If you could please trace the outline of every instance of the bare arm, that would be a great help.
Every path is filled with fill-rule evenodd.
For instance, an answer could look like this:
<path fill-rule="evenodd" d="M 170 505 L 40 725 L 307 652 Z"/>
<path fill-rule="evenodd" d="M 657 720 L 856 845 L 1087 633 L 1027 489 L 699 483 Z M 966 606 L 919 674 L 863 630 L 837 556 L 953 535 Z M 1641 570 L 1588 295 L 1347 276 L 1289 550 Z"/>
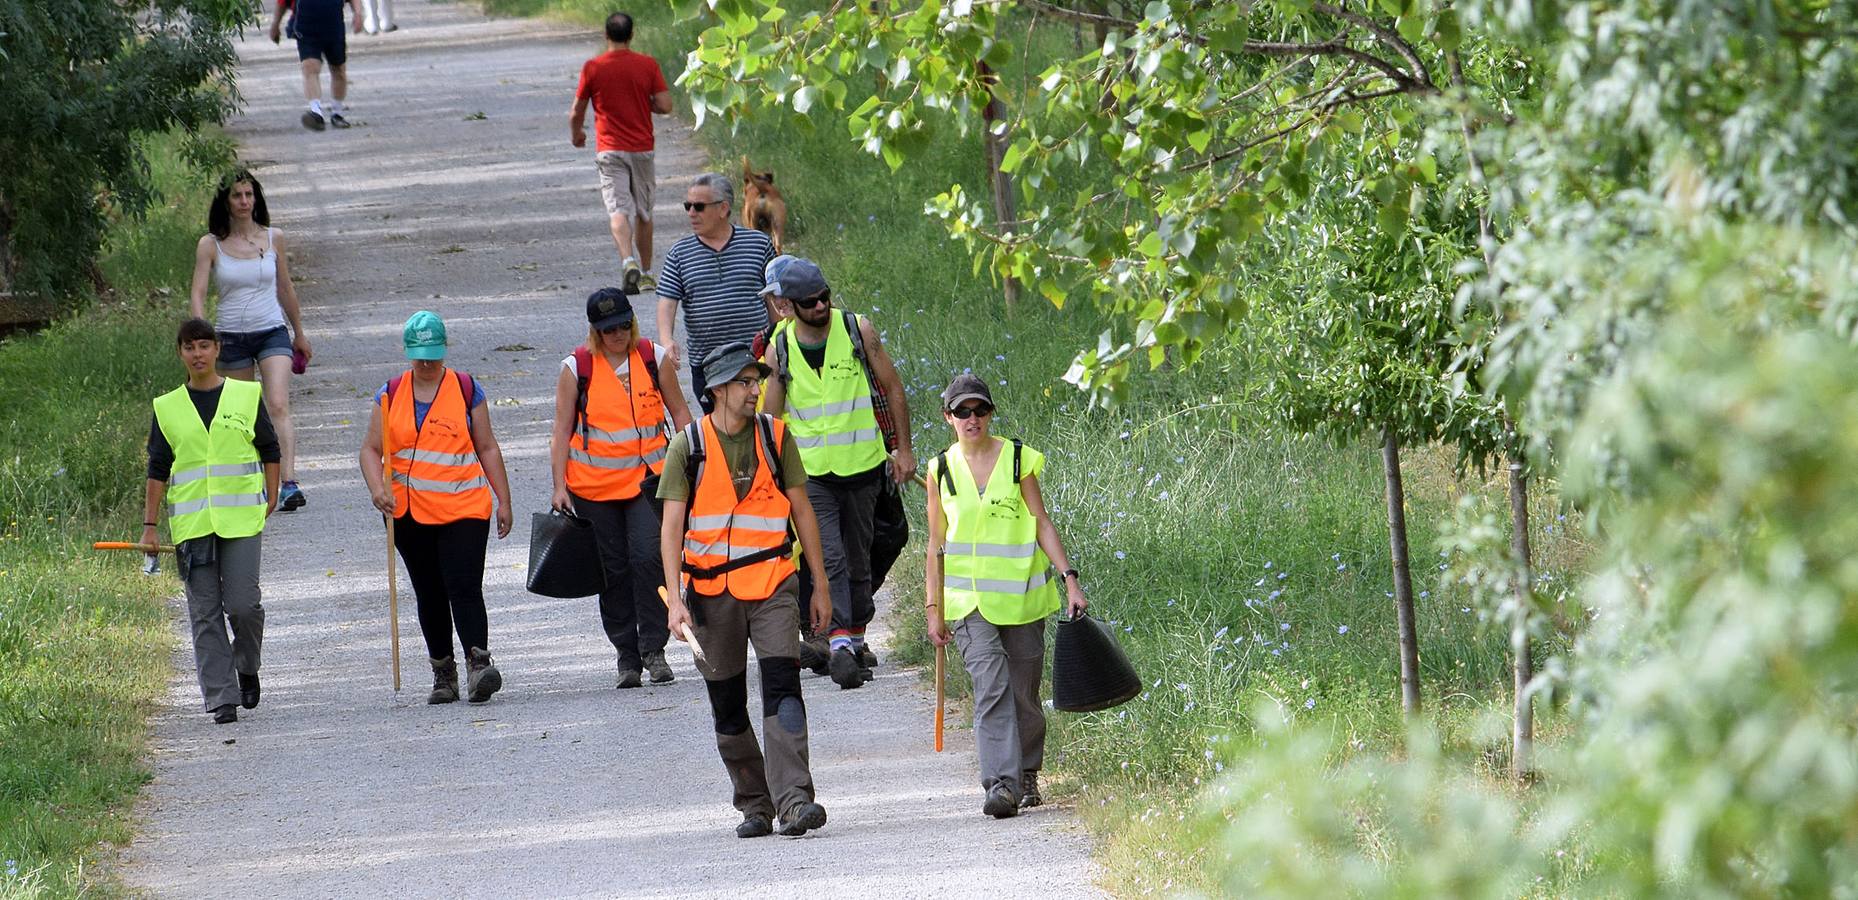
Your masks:
<path fill-rule="evenodd" d="M 777 371 L 764 381 L 761 397 L 761 411 L 773 417 L 781 417 L 784 410 L 784 404 L 785 384 Z M 767 355 L 773 354 L 771 349 Z"/>
<path fill-rule="evenodd" d="M 574 147 L 584 147 L 586 142 L 585 126 L 585 116 L 590 100 L 586 97 L 577 97 L 571 109 L 569 122 L 571 142 Z"/>
<path fill-rule="evenodd" d="M 668 89 L 655 94 L 651 98 L 651 108 L 654 113 L 661 115 L 670 115 L 673 111 L 672 95 Z"/>
<path fill-rule="evenodd" d="M 510 504 L 510 493 L 505 464 L 491 426 L 488 405 L 485 401 L 471 410 L 470 431 L 475 451 L 497 500 L 496 518 L 498 539 L 506 538 L 512 528 L 513 514 Z"/>
<path fill-rule="evenodd" d="M 197 318 L 205 318 L 205 301 L 214 260 L 215 240 L 210 234 L 201 237 L 196 246 L 195 264 L 190 289 L 190 307 L 191 315 Z"/>
<path fill-rule="evenodd" d="M 681 586 L 682 552 L 685 536 L 687 501 L 667 499 L 664 504 L 661 526 L 661 561 L 664 577 L 667 623 L 671 634 L 684 640 L 684 631 L 691 623 L 691 617 L 684 603 Z"/>
<path fill-rule="evenodd" d="M 363 479 L 373 504 L 385 515 L 392 516 L 395 503 L 393 495 L 386 484 L 384 470 L 382 421 L 384 402 L 377 402 L 371 405 L 369 426 L 358 455 L 358 462 Z"/>
<path fill-rule="evenodd" d="M 165 495 L 166 482 L 147 478 L 145 490 L 145 507 L 144 524 L 139 542 L 145 545 L 155 545 L 158 540 L 157 527 L 153 523 L 157 522 L 162 499 Z"/>
<path fill-rule="evenodd" d="M 364 25 L 364 13 L 361 6 L 360 0 L 349 0 L 349 4 L 352 12 L 352 22 L 351 29 L 354 34 L 358 34 L 362 33 Z"/>
<path fill-rule="evenodd" d="M 1037 537 L 1039 545 L 1060 572 L 1064 572 L 1072 568 L 1055 527 L 1046 511 L 1036 476 L 1026 475 L 1021 480 L 1022 497 L 1037 523 Z M 1069 577 L 1064 577 L 1067 595 L 1067 612 L 1074 617 L 1088 606 L 1077 580 Z"/>
<path fill-rule="evenodd" d="M 892 476 L 900 486 L 915 474 L 916 463 L 913 453 L 911 422 L 904 387 L 899 374 L 875 328 L 868 319 L 860 318 L 859 324 L 864 340 L 872 375 L 888 402 L 893 426 L 896 430 L 898 445 L 893 458 Z"/>
<path fill-rule="evenodd" d="M 658 336 L 655 342 L 666 351 L 661 358 L 661 367 L 668 366 L 674 369 L 680 364 L 681 348 L 675 339 L 676 331 L 676 315 L 679 301 L 660 296 L 657 306 L 657 314 Z"/>
<path fill-rule="evenodd" d="M 281 308 L 290 324 L 293 348 L 302 352 L 307 362 L 312 355 L 311 347 L 303 328 L 300 304 L 290 277 L 284 233 L 274 229 L 273 234 L 273 248 L 276 255 L 276 290 Z"/>
<path fill-rule="evenodd" d="M 578 417 L 577 403 L 578 393 L 577 377 L 564 365 L 559 371 L 555 394 L 555 417 L 549 445 L 549 454 L 552 482 L 551 507 L 565 511 L 571 508 L 565 479 L 570 447 Z"/>
<path fill-rule="evenodd" d="M 675 428 L 681 430 L 687 427 L 693 420 L 686 400 L 684 396 L 676 365 L 667 366 L 661 365 L 659 370 L 660 390 Z"/>

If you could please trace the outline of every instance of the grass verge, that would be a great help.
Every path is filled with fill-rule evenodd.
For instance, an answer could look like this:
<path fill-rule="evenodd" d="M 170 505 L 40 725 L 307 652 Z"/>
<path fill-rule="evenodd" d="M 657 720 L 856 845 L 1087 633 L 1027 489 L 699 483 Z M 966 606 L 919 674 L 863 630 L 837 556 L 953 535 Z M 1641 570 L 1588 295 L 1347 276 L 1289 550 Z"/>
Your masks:
<path fill-rule="evenodd" d="M 0 340 L 0 405 L 9 420 L 0 438 L 0 682 L 0 898 L 73 896 L 114 891 L 98 860 L 131 837 L 130 804 L 149 774 L 143 759 L 150 703 L 165 686 L 172 639 L 163 600 L 175 590 L 173 577 L 147 578 L 139 574 L 140 556 L 92 552 L 90 542 L 101 539 L 133 540 L 139 532 L 150 398 L 177 378 L 170 342 L 207 199 L 170 147 L 152 154 L 159 185 L 175 202 L 157 204 L 143 220 L 123 220 L 112 235 L 104 269 L 118 297 L 35 333 Z"/>
<path fill-rule="evenodd" d="M 973 196 L 987 191 L 978 136 L 945 129 L 898 173 L 858 150 L 837 120 L 811 120 L 772 110 L 736 127 L 709 125 L 698 135 L 720 171 L 736 176 L 742 154 L 776 174 L 790 207 L 789 250 L 819 262 L 838 302 L 872 316 L 903 373 L 915 419 L 919 462 L 947 446 L 950 434 L 936 413 L 936 394 L 952 375 L 970 369 L 988 380 L 1000 410 L 995 433 L 1021 437 L 1048 454 L 1046 498 L 1099 616 L 1112 622 L 1149 689 L 1120 709 L 1080 716 L 1055 714 L 1047 751 L 1051 793 L 1073 798 L 1096 837 L 1105 888 L 1118 895 L 1217 891 L 1206 870 L 1211 826 L 1195 813 L 1200 784 L 1242 760 L 1255 739 L 1251 714 L 1261 700 L 1277 701 L 1306 721 L 1336 731 L 1352 749 L 1387 749 L 1402 741 L 1391 580 L 1378 450 L 1368 446 L 1339 447 L 1258 429 L 1217 363 L 1140 379 L 1128 404 L 1116 411 L 1091 410 L 1060 378 L 1076 351 L 1116 324 L 1085 303 L 1057 309 L 1034 297 L 1009 314 L 997 285 L 974 275 L 970 258 L 922 208 L 923 200 L 959 182 Z M 1498 778 L 1508 751 L 1486 723 L 1507 702 L 1508 664 L 1503 636 L 1489 631 L 1438 571 L 1434 537 L 1464 486 L 1453 479 L 1441 453 L 1409 452 L 1409 510 L 1420 628 L 1422 681 L 1429 716 L 1465 764 Z M 636 8 L 637 49 L 655 56 L 675 81 L 703 23 L 674 23 L 666 7 Z M 928 659 L 916 597 L 922 596 L 919 544 L 893 574 L 899 663 Z M 486 0 L 492 12 L 562 18 L 596 31 L 610 7 L 590 0 Z M 1535 537 L 1550 578 L 1562 577 L 1581 549 L 1552 516 L 1542 516 Z M 1001 73 L 1010 85 L 1039 64 L 1023 60 Z M 1072 34 L 1064 28 L 1043 39 L 1069 46 Z M 966 686 L 956 665 L 949 684 L 957 696 Z"/>

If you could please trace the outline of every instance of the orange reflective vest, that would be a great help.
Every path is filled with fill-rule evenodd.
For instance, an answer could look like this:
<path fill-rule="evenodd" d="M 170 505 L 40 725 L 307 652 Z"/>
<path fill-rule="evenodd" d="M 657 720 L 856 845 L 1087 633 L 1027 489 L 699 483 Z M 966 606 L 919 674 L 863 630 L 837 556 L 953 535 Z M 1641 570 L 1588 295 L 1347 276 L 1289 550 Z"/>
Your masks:
<path fill-rule="evenodd" d="M 774 476 L 776 460 L 770 460 L 769 453 L 777 453 L 784 440 L 785 424 L 760 414 L 750 428 L 770 427 L 772 449 L 758 436 L 754 443 L 758 462 L 749 491 L 740 501 L 711 416 L 705 416 L 692 432 L 705 446 L 692 448 L 692 453 L 715 456 L 701 467 L 688 508 L 683 560 L 694 593 L 712 597 L 726 592 L 738 600 L 766 600 L 797 570 L 791 554 L 790 501 Z"/>
<path fill-rule="evenodd" d="M 405 373 L 386 399 L 383 451 L 391 461 L 396 519 L 410 512 L 415 521 L 426 524 L 442 524 L 465 519 L 489 519 L 493 510 L 491 491 L 468 428 L 468 407 L 460 379 L 448 368 L 441 376 L 440 387 L 421 425 L 416 423 L 412 371 Z"/>
<path fill-rule="evenodd" d="M 636 340 L 630 351 L 628 383 L 622 383 L 604 353 L 593 353 L 585 406 L 585 417 L 579 421 L 576 435 L 570 442 L 566 472 L 566 485 L 576 496 L 602 501 L 631 499 L 639 494 L 647 474 L 660 470 L 668 442 L 664 428 L 666 416 L 663 398 L 648 372 Z"/>

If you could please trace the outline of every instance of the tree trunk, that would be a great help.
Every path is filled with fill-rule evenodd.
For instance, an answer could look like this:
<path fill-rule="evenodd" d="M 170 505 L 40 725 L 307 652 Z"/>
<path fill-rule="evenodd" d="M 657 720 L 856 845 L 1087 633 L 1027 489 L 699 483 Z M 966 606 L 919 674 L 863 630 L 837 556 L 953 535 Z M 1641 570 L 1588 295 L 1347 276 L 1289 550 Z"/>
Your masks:
<path fill-rule="evenodd" d="M 1528 630 L 1532 601 L 1532 574 L 1528 511 L 1527 478 L 1521 460 L 1513 458 L 1509 464 L 1509 490 L 1512 525 L 1511 549 L 1515 565 L 1516 575 L 1514 587 L 1516 609 L 1510 624 L 1514 702 L 1511 773 L 1518 781 L 1527 781 L 1533 776 L 1533 702 L 1528 688 L 1533 676 L 1532 654 Z"/>
<path fill-rule="evenodd" d="M 990 99 L 983 111 L 984 123 L 984 143 L 996 222 L 1003 232 L 1015 229 L 1017 221 L 1016 200 L 1011 174 L 1002 171 L 1001 167 L 1011 137 L 1003 128 L 998 135 L 995 130 L 1005 121 L 1006 109 L 997 94 L 999 76 L 984 62 L 979 64 L 979 74 L 990 91 Z M 1019 283 L 1010 275 L 1005 277 L 1003 283 L 1006 306 L 1010 312 L 1016 304 L 1019 292 Z"/>
<path fill-rule="evenodd" d="M 1398 439 L 1390 427 L 1383 427 L 1383 455 L 1398 636 L 1401 691 L 1403 713 L 1409 716 L 1417 716 L 1421 709 L 1416 624 L 1408 549 L 1408 537 L 1404 511 L 1404 495 Z"/>

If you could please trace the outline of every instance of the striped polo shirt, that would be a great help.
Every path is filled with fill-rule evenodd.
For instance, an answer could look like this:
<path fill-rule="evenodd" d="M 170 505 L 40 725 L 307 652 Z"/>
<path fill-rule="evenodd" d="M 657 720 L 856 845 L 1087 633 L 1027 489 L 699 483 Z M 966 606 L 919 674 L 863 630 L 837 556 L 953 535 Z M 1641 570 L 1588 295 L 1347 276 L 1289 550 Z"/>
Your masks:
<path fill-rule="evenodd" d="M 693 234 L 680 239 L 668 252 L 657 276 L 657 296 L 678 302 L 682 306 L 689 347 L 684 357 L 692 363 L 700 362 L 711 349 L 737 341 L 748 342 L 770 326 L 765 304 L 758 294 L 764 284 L 764 267 L 775 255 L 770 238 L 761 232 L 732 224 L 732 235 L 721 250 L 713 250 Z"/>

